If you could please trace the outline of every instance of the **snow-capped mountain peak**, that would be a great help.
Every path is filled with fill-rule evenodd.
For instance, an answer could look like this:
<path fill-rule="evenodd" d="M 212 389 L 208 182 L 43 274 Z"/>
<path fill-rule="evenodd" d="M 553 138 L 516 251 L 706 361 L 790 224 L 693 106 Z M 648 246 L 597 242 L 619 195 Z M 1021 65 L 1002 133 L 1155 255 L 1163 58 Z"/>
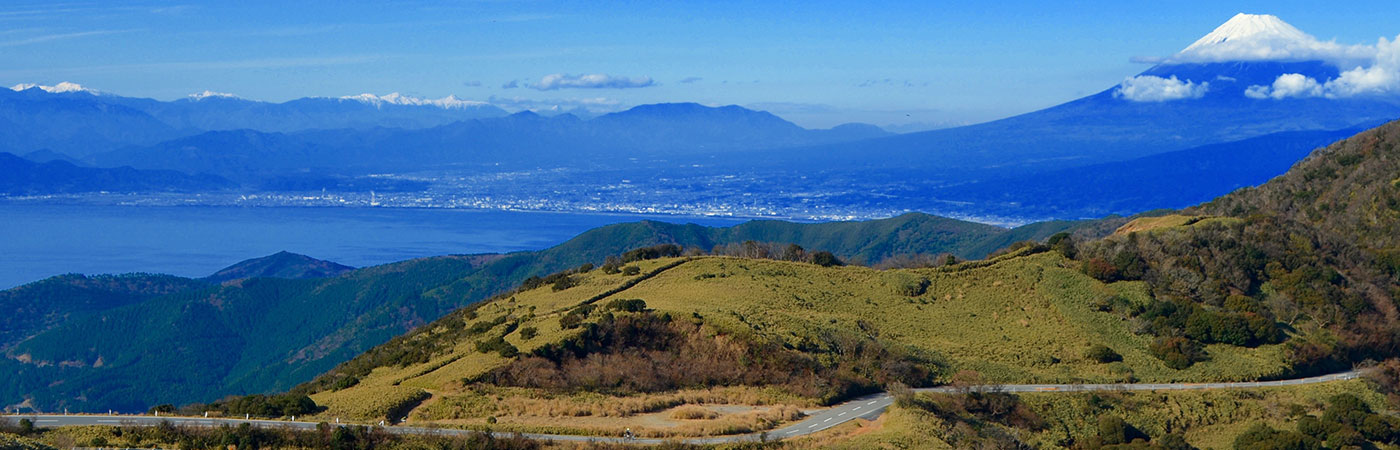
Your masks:
<path fill-rule="evenodd" d="M 240 98 L 234 94 L 217 92 L 209 90 L 206 90 L 202 92 L 191 94 L 187 97 L 193 100 L 201 100 L 209 98 L 220 98 L 235 99 Z"/>
<path fill-rule="evenodd" d="M 485 102 L 464 100 L 451 95 L 438 99 L 426 99 L 408 96 L 395 92 L 383 96 L 367 93 L 351 96 L 340 97 L 344 100 L 351 100 L 373 105 L 377 107 L 381 107 L 386 104 L 393 105 L 434 106 L 445 109 L 463 109 L 480 107 L 489 105 Z"/>
<path fill-rule="evenodd" d="M 1374 57 L 1376 49 L 1358 45 L 1348 46 L 1329 41 L 1325 43 L 1272 15 L 1239 13 L 1174 56 L 1165 59 L 1169 63 L 1201 63 L 1255 61 L 1325 61 L 1338 66 L 1354 65 Z"/>
<path fill-rule="evenodd" d="M 1239 13 L 1211 32 L 1186 48 L 1183 52 L 1197 51 L 1207 47 L 1222 44 L 1233 41 L 1250 40 L 1267 40 L 1281 42 L 1303 43 L 1316 40 L 1312 37 L 1275 16 L 1266 14 L 1251 14 Z"/>
<path fill-rule="evenodd" d="M 10 89 L 14 91 L 22 91 L 30 89 L 37 88 L 49 93 L 61 93 L 84 92 L 96 95 L 98 91 L 88 89 L 76 83 L 68 82 L 61 82 L 54 86 L 49 86 L 30 83 L 17 84 Z"/>

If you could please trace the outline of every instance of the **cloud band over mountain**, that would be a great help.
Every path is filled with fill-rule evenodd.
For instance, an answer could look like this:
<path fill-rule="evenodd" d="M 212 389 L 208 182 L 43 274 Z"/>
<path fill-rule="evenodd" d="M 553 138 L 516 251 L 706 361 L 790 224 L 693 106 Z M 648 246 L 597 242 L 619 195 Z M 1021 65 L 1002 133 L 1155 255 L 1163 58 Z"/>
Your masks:
<path fill-rule="evenodd" d="M 590 74 L 576 75 L 557 73 L 544 76 L 539 82 L 530 85 L 531 88 L 542 91 L 546 91 L 562 89 L 600 89 L 605 88 L 618 89 L 650 87 L 656 84 L 650 77 L 640 77 L 634 78 L 601 74 Z"/>
<path fill-rule="evenodd" d="M 1150 75 L 1142 75 L 1126 79 L 1114 92 L 1115 97 L 1137 102 L 1158 102 L 1197 98 L 1202 98 L 1209 90 L 1209 82 L 1196 83 L 1189 80 L 1181 80 L 1174 76 L 1166 78 Z"/>
<path fill-rule="evenodd" d="M 1252 86 L 1245 92 L 1248 97 L 1259 99 L 1270 98 L 1274 99 L 1319 97 L 1332 98 L 1345 98 L 1369 95 L 1391 95 L 1400 94 L 1400 35 L 1394 40 L 1381 39 L 1374 47 L 1375 55 L 1367 65 L 1359 65 L 1344 71 L 1336 78 L 1324 81 L 1294 73 L 1281 75 L 1269 86 Z"/>

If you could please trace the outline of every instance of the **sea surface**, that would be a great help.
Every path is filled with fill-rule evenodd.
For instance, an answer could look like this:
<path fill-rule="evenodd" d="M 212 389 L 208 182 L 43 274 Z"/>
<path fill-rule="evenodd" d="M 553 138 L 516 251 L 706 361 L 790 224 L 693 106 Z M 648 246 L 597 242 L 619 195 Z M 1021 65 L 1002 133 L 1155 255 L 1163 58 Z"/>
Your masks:
<path fill-rule="evenodd" d="M 507 252 L 548 248 L 587 230 L 603 225 L 644 220 L 721 226 L 739 223 L 745 219 L 611 214 L 528 212 L 446 209 L 364 208 L 332 208 L 168 207 L 0 204 L 0 290 L 59 274 L 70 273 L 93 274 L 143 272 L 202 277 L 243 260 L 269 255 L 284 250 L 357 267 L 361 267 L 435 255 Z"/>

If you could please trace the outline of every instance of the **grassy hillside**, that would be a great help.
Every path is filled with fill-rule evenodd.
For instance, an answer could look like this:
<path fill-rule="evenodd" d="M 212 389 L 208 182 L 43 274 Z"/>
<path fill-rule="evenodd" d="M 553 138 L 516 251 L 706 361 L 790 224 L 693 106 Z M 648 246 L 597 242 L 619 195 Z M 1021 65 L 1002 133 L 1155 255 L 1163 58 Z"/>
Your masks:
<path fill-rule="evenodd" d="M 755 242 L 800 244 L 809 251 L 828 250 L 847 260 L 882 261 L 905 253 L 979 255 L 995 240 L 1039 238 L 1082 223 L 1061 223 L 1010 230 L 920 214 L 911 214 L 885 220 L 813 224 L 759 221 L 725 229 L 645 221 L 597 228 L 549 249 L 511 254 L 430 258 L 363 269 L 331 278 L 304 280 L 260 278 L 228 282 L 216 287 L 177 277 L 153 278 L 182 288 L 148 289 L 151 295 L 138 296 L 102 291 L 89 303 L 69 285 L 130 283 L 133 277 L 58 278 L 0 293 L 0 300 L 11 298 L 30 332 L 15 333 L 0 365 L 0 403 L 47 409 L 143 411 L 156 403 L 210 402 L 226 395 L 273 392 L 304 382 L 363 351 L 458 308 L 502 292 L 533 276 L 541 276 L 587 263 L 602 264 L 606 257 L 644 246 L 672 243 L 695 249 Z M 214 280 L 260 276 L 296 277 L 326 272 L 306 261 L 275 256 L 242 262 Z M 30 314 L 26 308 L 50 307 Z M 85 307 L 103 314 L 85 314 Z"/>
<path fill-rule="evenodd" d="M 598 270 L 572 274 L 572 286 L 557 290 L 551 285 L 521 291 L 457 312 L 359 356 L 297 390 L 328 408 L 323 417 L 387 418 L 454 425 L 606 434 L 628 427 L 657 436 L 762 430 L 786 419 L 784 411 L 817 406 L 875 390 L 895 381 L 918 386 L 951 381 L 959 372 L 973 371 L 993 382 L 1067 382 L 1232 380 L 1274 377 L 1286 371 L 1280 346 L 1211 346 L 1218 357 L 1185 370 L 1173 370 L 1148 352 L 1151 336 L 1138 335 L 1119 317 L 1096 306 L 1109 297 L 1143 305 L 1151 300 L 1141 282 L 1104 284 L 1082 274 L 1075 263 L 1058 253 L 1030 248 L 991 260 L 930 269 L 880 270 L 725 257 L 669 258 L 638 262 L 635 276 Z M 686 407 L 717 411 L 711 418 L 687 421 L 668 420 Z M 1106 345 L 1122 356 L 1118 362 L 1102 363 L 1088 354 L 1094 345 Z M 636 325 L 662 317 L 671 328 Z"/>

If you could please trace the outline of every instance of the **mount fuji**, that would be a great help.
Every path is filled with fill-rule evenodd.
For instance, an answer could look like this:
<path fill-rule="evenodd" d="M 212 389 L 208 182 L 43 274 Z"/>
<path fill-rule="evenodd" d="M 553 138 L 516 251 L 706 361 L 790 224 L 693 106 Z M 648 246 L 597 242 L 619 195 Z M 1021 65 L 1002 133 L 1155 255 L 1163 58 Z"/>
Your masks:
<path fill-rule="evenodd" d="M 1392 67 L 1400 58 L 1400 46 L 1383 39 L 1376 46 L 1349 46 L 1317 40 L 1274 16 L 1239 14 L 1171 57 L 1142 59 L 1156 65 L 1098 93 L 1046 109 L 986 123 L 797 151 L 811 167 L 913 168 L 954 181 L 1129 160 L 1155 154 L 1285 132 L 1346 129 L 1382 123 L 1400 115 L 1400 67 Z M 1392 84 L 1344 92 L 1322 90 L 1361 70 L 1391 75 Z"/>

